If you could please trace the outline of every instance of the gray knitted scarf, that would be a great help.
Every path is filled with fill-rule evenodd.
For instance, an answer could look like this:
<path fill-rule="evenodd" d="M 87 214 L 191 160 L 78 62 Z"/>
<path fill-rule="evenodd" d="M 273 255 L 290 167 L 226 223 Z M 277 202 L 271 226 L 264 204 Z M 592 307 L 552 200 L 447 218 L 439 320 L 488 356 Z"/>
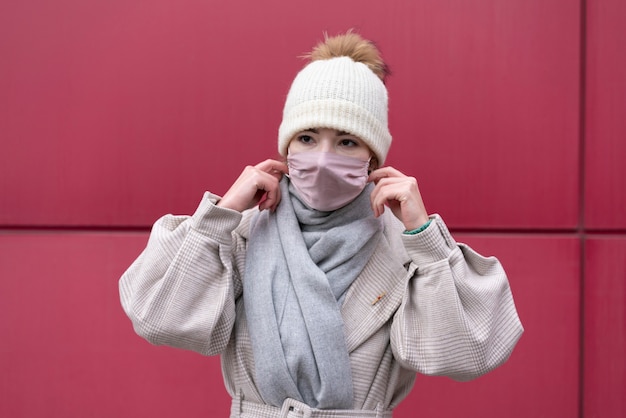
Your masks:
<path fill-rule="evenodd" d="M 273 214 L 268 211 L 259 212 L 252 221 L 248 244 L 244 285 L 244 301 L 247 321 L 253 350 L 258 387 L 265 403 L 275 406 L 281 406 L 285 398 L 292 398 L 319 409 L 351 409 L 353 405 L 353 384 L 340 307 L 343 294 L 362 270 L 376 247 L 382 231 L 382 223 L 373 216 L 369 198 L 372 188 L 371 184 L 353 201 L 344 207 L 332 212 L 322 212 L 310 209 L 298 199 L 286 176 L 281 182 L 282 200 Z"/>

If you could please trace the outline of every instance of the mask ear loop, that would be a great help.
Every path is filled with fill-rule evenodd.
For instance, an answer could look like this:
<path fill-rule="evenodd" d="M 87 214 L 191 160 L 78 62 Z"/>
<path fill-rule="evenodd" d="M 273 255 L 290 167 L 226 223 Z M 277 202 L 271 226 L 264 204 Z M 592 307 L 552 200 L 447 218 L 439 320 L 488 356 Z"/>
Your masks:
<path fill-rule="evenodd" d="M 368 169 L 367 171 L 368 175 L 371 174 L 372 171 L 374 171 L 374 168 L 373 170 L 371 162 L 374 157 L 373 156 L 369 156 L 371 157 L 367 160 L 368 165 Z M 378 160 L 376 159 L 375 159 L 376 161 Z"/>
<path fill-rule="evenodd" d="M 283 162 L 287 165 L 288 169 L 290 169 L 289 156 L 289 152 L 287 149 L 287 154 L 284 158 Z M 290 179 L 290 177 L 289 172 L 288 172 L 284 174 L 286 177 Z"/>

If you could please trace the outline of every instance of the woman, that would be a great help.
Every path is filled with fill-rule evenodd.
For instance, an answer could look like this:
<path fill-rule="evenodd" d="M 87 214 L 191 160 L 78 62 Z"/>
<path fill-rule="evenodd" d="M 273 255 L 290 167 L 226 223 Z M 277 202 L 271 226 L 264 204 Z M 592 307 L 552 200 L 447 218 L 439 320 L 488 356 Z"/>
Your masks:
<path fill-rule="evenodd" d="M 222 198 L 207 192 L 193 216 L 166 216 L 156 221 L 146 248 L 120 279 L 121 302 L 137 333 L 153 343 L 193 350 L 205 355 L 221 355 L 226 388 L 233 398 L 231 417 L 390 417 L 392 409 L 410 392 L 417 372 L 468 381 L 493 369 L 507 360 L 522 331 L 505 273 L 497 259 L 483 257 L 465 245 L 456 243 L 439 215 L 428 216 L 415 179 L 383 165 L 392 140 L 387 125 L 386 67 L 374 45 L 352 32 L 323 41 L 310 55 L 311 62 L 295 77 L 286 100 L 278 141 L 279 151 L 287 163 L 270 159 L 246 168 Z"/>

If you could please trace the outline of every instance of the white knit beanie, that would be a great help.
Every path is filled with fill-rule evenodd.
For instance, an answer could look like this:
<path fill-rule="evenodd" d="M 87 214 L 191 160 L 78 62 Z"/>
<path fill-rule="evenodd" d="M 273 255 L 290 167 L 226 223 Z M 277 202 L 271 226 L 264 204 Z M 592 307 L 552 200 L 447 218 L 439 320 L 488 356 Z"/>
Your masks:
<path fill-rule="evenodd" d="M 308 129 L 327 128 L 346 132 L 356 136 L 365 142 L 378 158 L 379 165 L 384 164 L 392 139 L 388 126 L 388 96 L 386 87 L 380 78 L 365 64 L 353 61 L 349 56 L 339 57 L 311 62 L 298 73 L 292 84 L 285 103 L 282 122 L 279 128 L 278 147 L 281 155 L 286 156 L 289 143 L 295 134 Z"/>

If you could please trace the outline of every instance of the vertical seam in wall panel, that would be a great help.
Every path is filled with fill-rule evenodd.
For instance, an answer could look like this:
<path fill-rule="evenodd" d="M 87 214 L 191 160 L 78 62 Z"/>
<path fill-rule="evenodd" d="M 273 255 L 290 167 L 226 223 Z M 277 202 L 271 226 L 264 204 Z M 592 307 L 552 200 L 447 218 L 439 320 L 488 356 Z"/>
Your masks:
<path fill-rule="evenodd" d="M 585 178 L 586 172 L 585 168 L 586 115 L 586 70 L 587 36 L 587 0 L 581 0 L 580 7 L 580 20 L 579 49 L 580 53 L 579 78 L 579 164 L 579 207 L 578 232 L 580 243 L 579 266 L 580 291 L 579 300 L 580 314 L 579 321 L 580 338 L 579 345 L 580 349 L 579 368 L 579 396 L 578 400 L 579 414 L 580 418 L 584 418 L 585 388 L 585 302 L 584 294 L 586 277 L 585 272 L 585 244 L 586 237 L 585 214 Z"/>

